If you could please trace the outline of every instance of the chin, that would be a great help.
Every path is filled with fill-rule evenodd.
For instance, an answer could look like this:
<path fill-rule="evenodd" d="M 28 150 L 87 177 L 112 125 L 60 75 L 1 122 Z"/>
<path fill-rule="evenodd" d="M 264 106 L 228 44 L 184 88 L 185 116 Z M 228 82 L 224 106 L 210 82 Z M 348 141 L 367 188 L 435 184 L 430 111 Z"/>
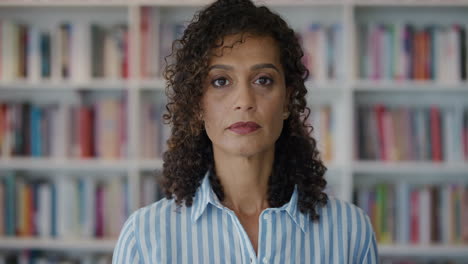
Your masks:
<path fill-rule="evenodd" d="M 246 158 L 261 154 L 266 152 L 266 151 L 271 148 L 264 146 L 259 146 L 255 144 L 249 144 L 245 146 L 242 146 L 238 145 L 230 149 L 229 153 L 233 155 L 244 157 Z"/>

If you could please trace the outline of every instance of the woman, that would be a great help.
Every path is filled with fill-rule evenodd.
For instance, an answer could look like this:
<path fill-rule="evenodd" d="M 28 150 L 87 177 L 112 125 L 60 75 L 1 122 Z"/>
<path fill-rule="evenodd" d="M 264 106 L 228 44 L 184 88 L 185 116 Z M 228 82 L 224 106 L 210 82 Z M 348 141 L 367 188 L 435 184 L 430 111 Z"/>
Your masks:
<path fill-rule="evenodd" d="M 348 203 L 330 198 L 323 192 L 326 182 L 323 177 L 326 169 L 319 157 L 315 140 L 309 136 L 310 128 L 303 123 L 310 111 L 306 106 L 304 82 L 309 73 L 301 62 L 303 53 L 293 30 L 278 16 L 265 7 L 257 7 L 248 0 L 219 0 L 198 13 L 174 47 L 174 63 L 166 68 L 168 106 L 164 118 L 172 124 L 172 133 L 164 159 L 163 176 L 160 182 L 167 198 L 134 212 L 124 225 L 114 252 L 113 263 L 358 263 L 378 263 L 375 237 L 369 219 L 360 209 Z"/>

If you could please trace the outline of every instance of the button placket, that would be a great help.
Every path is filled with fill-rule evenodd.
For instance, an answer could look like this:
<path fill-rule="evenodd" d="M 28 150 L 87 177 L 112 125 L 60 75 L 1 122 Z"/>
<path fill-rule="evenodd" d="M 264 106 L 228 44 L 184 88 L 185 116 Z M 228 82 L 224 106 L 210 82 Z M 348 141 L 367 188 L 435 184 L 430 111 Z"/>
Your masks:
<path fill-rule="evenodd" d="M 271 225 L 271 212 L 269 211 L 265 211 L 263 217 L 262 217 L 264 221 L 263 228 L 265 228 L 267 237 L 268 235 L 268 225 Z M 259 263 L 268 263 L 268 259 L 267 257 L 263 257 L 263 259 L 260 259 L 259 257 Z M 265 254 L 267 252 L 261 252 L 261 254 Z M 265 243 L 265 241 L 262 242 Z"/>

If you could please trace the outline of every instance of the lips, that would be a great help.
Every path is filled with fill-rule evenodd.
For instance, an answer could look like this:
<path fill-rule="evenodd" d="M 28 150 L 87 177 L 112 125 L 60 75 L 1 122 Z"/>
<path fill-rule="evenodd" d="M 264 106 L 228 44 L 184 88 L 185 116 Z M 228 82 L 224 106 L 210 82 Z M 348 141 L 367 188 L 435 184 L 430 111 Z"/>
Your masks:
<path fill-rule="evenodd" d="M 260 127 L 261 126 L 254 122 L 238 122 L 233 124 L 228 128 L 232 131 L 238 134 L 244 135 L 247 134 L 251 133 L 259 129 Z"/>

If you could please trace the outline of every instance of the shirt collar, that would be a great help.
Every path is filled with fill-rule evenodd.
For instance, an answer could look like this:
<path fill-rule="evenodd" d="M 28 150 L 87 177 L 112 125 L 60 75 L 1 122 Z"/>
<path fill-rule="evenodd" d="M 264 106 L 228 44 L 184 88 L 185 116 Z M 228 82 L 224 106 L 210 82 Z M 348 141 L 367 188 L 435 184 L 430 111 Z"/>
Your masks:
<path fill-rule="evenodd" d="M 225 211 L 225 207 L 221 203 L 212 188 L 209 180 L 209 176 L 210 170 L 208 170 L 205 175 L 203 179 L 202 183 L 198 189 L 196 195 L 194 199 L 193 206 L 191 213 L 192 222 L 195 223 L 204 212 L 208 205 L 211 204 Z M 300 227 L 303 232 L 308 232 L 308 223 L 307 225 L 308 214 L 304 214 L 299 211 L 297 207 L 298 196 L 297 185 L 295 185 L 294 190 L 289 202 L 278 208 L 270 208 L 266 210 L 279 211 L 286 211 L 297 225 Z"/>
<path fill-rule="evenodd" d="M 210 203 L 220 208 L 223 208 L 217 196 L 214 192 L 211 186 L 209 179 L 210 169 L 205 174 L 201 184 L 196 193 L 193 204 L 193 208 L 191 212 L 191 217 L 193 222 L 196 222 L 203 213 L 208 205 Z"/>
<path fill-rule="evenodd" d="M 308 214 L 305 214 L 301 213 L 297 206 L 298 199 L 298 195 L 297 184 L 294 186 L 294 190 L 289 202 L 282 206 L 281 208 L 283 208 L 287 211 L 290 216 L 294 221 L 301 229 L 305 234 L 308 230 L 309 225 L 307 224 Z"/>

